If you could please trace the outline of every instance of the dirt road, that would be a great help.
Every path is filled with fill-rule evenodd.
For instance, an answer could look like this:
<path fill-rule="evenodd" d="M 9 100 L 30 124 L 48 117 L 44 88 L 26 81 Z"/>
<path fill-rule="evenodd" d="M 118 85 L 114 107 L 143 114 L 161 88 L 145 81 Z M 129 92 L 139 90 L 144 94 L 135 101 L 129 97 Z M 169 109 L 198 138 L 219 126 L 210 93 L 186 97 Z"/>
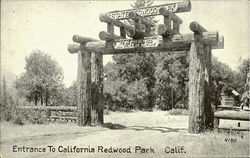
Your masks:
<path fill-rule="evenodd" d="M 64 124 L 34 125 L 15 127 L 8 125 L 2 126 L 2 140 L 1 147 L 4 158 L 66 158 L 70 157 L 74 158 L 99 157 L 146 157 L 197 157 L 234 156 L 249 156 L 249 133 L 239 134 L 227 134 L 208 132 L 204 134 L 190 134 L 187 132 L 188 122 L 188 116 L 174 116 L 162 111 L 154 112 L 117 113 L 105 115 L 105 123 L 104 127 L 81 127 L 71 124 Z M 31 152 L 31 148 L 37 148 L 42 152 Z M 119 153 L 113 153 L 115 149 Z"/>

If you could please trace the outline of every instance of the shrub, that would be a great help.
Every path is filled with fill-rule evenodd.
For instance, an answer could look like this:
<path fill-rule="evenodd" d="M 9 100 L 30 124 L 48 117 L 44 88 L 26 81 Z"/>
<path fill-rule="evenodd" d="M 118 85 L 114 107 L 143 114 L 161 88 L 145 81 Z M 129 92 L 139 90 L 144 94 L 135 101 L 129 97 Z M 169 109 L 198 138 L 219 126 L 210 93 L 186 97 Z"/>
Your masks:
<path fill-rule="evenodd" d="M 169 111 L 169 114 L 172 115 L 188 115 L 188 110 L 184 109 L 173 109 Z"/>

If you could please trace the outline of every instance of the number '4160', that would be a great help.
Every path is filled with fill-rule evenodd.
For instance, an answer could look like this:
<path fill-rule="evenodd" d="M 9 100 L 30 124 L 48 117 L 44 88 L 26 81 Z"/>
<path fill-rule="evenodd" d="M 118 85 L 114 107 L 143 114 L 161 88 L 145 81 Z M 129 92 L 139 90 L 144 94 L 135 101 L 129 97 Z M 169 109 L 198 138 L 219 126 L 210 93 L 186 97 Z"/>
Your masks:
<path fill-rule="evenodd" d="M 237 142 L 237 138 L 225 138 L 224 141 L 227 142 L 232 143 L 236 143 Z"/>

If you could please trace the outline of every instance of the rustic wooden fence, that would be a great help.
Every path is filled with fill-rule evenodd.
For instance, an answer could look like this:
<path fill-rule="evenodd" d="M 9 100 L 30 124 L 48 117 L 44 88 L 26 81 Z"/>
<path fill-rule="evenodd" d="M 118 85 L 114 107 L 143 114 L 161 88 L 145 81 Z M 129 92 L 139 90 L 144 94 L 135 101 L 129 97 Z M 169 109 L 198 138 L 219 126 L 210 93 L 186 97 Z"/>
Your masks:
<path fill-rule="evenodd" d="M 69 106 L 19 106 L 16 108 L 23 110 L 32 110 L 42 112 L 42 111 L 46 111 L 46 116 L 48 119 L 47 121 L 53 122 L 58 121 L 75 122 L 77 122 L 77 107 Z M 38 122 L 36 121 L 40 118 L 37 117 L 34 117 L 34 122 Z"/>

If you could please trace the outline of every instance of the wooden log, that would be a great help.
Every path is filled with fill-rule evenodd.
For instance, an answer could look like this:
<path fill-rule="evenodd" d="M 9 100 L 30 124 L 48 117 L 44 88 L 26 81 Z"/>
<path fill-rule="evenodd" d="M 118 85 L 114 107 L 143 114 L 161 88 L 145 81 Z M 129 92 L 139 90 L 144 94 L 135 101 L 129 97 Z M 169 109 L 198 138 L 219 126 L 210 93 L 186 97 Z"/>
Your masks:
<path fill-rule="evenodd" d="M 169 28 L 162 24 L 159 24 L 157 27 L 157 34 L 165 37 L 168 36 L 175 34 L 174 30 L 173 30 L 170 28 Z"/>
<path fill-rule="evenodd" d="M 212 49 L 224 49 L 224 36 L 219 36 L 219 40 L 217 45 L 212 46 Z"/>
<path fill-rule="evenodd" d="M 199 133 L 204 131 L 205 127 L 205 116 L 204 112 L 205 98 L 205 68 L 206 63 L 205 60 L 205 56 L 204 45 L 201 41 L 197 40 L 194 40 L 196 41 L 191 43 L 191 47 L 189 53 L 189 59 L 190 57 L 189 64 L 189 121 L 188 132 L 191 133 Z"/>
<path fill-rule="evenodd" d="M 134 39 L 138 39 L 142 38 L 146 36 L 145 33 L 140 31 L 136 31 L 135 29 L 131 30 L 127 30 L 127 34 L 129 38 L 130 37 Z"/>
<path fill-rule="evenodd" d="M 103 91 L 103 55 L 99 53 L 95 52 L 97 53 L 91 53 L 91 67 L 92 73 L 91 71 L 92 88 L 91 95 L 92 99 L 91 114 L 91 125 L 99 125 L 103 124 L 103 108 L 104 104 Z"/>
<path fill-rule="evenodd" d="M 250 121 L 250 112 L 248 111 L 236 111 L 228 110 L 225 110 L 221 111 L 216 111 L 214 114 L 214 116 L 215 118 L 224 119 L 237 120 Z"/>
<path fill-rule="evenodd" d="M 169 16 L 171 20 L 178 23 L 178 24 L 182 24 L 183 23 L 182 19 L 178 17 L 178 16 L 173 13 L 169 11 L 164 7 L 162 7 L 159 9 L 159 13 L 164 16 Z"/>
<path fill-rule="evenodd" d="M 141 16 L 138 14 L 134 12 L 130 12 L 129 14 L 129 18 L 134 20 L 137 21 L 141 20 L 141 23 L 145 24 L 147 26 L 154 27 L 155 24 L 153 24 L 155 23 L 145 17 Z"/>
<path fill-rule="evenodd" d="M 85 37 L 77 35 L 74 35 L 73 37 L 73 41 L 79 43 L 84 43 L 94 41 L 98 41 L 96 39 L 88 38 L 90 37 Z"/>
<path fill-rule="evenodd" d="M 202 35 L 202 42 L 206 45 L 210 46 L 214 46 L 218 45 L 219 37 L 219 36 L 218 32 L 204 32 Z"/>
<path fill-rule="evenodd" d="M 173 29 L 175 34 L 179 34 L 180 32 L 180 24 L 178 22 L 174 22 L 173 25 Z"/>
<path fill-rule="evenodd" d="M 192 22 L 191 22 L 189 27 L 191 28 L 189 29 L 195 33 L 202 34 L 203 32 L 207 32 L 207 30 L 198 23 L 199 22 L 194 21 Z"/>
<path fill-rule="evenodd" d="M 144 17 L 160 15 L 159 10 L 162 7 L 164 7 L 169 11 L 173 13 L 188 12 L 191 10 L 191 5 L 190 0 L 185 0 L 183 1 L 174 3 L 170 3 L 161 5 L 151 6 L 143 8 L 136 9 L 132 9 L 116 11 L 108 12 L 107 15 L 112 18 L 118 20 L 129 19 L 129 14 L 130 12 L 134 12 L 141 16 L 146 16 Z"/>
<path fill-rule="evenodd" d="M 31 110 L 42 110 L 57 111 L 67 111 L 69 112 L 78 110 L 77 109 L 77 107 L 71 106 L 17 106 L 18 109 Z"/>
<path fill-rule="evenodd" d="M 112 45 L 106 45 L 106 42 L 102 41 L 96 42 L 90 42 L 86 44 L 86 49 L 92 52 L 98 52 L 104 55 L 109 54 L 113 54 L 132 53 L 139 53 L 137 52 L 141 49 L 146 52 L 150 52 L 169 51 L 185 51 L 189 50 L 190 46 L 190 43 L 184 43 L 180 42 L 174 43 L 170 41 L 166 42 L 163 43 L 162 40 L 160 40 L 156 43 L 155 43 L 151 40 L 147 40 L 152 38 L 150 38 L 142 40 L 125 39 L 121 41 L 120 40 L 115 40 Z M 118 41 L 119 43 L 118 45 L 123 44 L 127 45 L 126 46 L 122 48 L 119 48 L 116 43 Z M 137 45 L 141 44 L 139 43 L 144 43 L 143 46 L 138 47 Z"/>
<path fill-rule="evenodd" d="M 71 54 L 78 53 L 80 45 L 81 44 L 69 44 L 68 46 L 68 50 Z"/>
<path fill-rule="evenodd" d="M 92 42 L 88 42 L 86 45 L 85 49 L 86 49 L 92 52 L 97 52 L 105 54 L 113 54 L 130 53 L 134 53 L 138 52 L 134 49 L 138 49 L 136 47 L 140 46 L 140 49 L 144 48 L 146 52 L 152 51 L 150 52 L 163 51 L 184 51 L 189 50 L 190 46 L 191 43 L 195 41 L 193 32 L 192 34 L 182 34 L 184 35 L 178 34 L 173 36 L 171 40 L 166 40 L 166 41 L 160 36 L 149 37 L 142 40 L 124 39 L 116 40 L 110 45 L 108 47 L 104 41 Z M 200 37 L 201 39 L 205 36 L 211 36 L 210 34 L 215 34 L 216 36 L 217 32 L 206 32 Z M 214 40 L 217 38 L 213 38 L 210 40 Z M 217 43 L 215 42 L 210 42 L 213 43 Z M 145 44 L 140 44 L 140 43 L 144 43 Z"/>
<path fill-rule="evenodd" d="M 52 120 L 59 119 L 66 119 L 67 121 L 70 120 L 77 120 L 77 117 L 61 116 L 50 116 L 50 119 L 54 119 Z"/>
<path fill-rule="evenodd" d="M 164 22 L 164 24 L 166 28 L 171 29 L 172 29 L 171 24 L 171 20 L 170 16 L 164 16 L 164 20 L 163 18 Z"/>
<path fill-rule="evenodd" d="M 91 53 L 87 50 L 85 48 L 86 45 L 85 44 L 81 44 L 80 49 L 80 53 L 78 53 L 78 64 L 77 83 L 77 97 L 78 105 L 77 110 L 78 126 L 92 125 L 91 124 L 91 104 L 92 100 L 91 93 Z"/>
<path fill-rule="evenodd" d="M 107 32 L 111 34 L 114 34 L 114 25 L 111 21 L 110 23 L 107 23 Z"/>
<path fill-rule="evenodd" d="M 218 43 L 218 32 L 204 32 L 202 35 L 195 39 L 201 41 L 206 45 L 211 45 L 209 46 L 217 45 Z M 179 34 L 174 36 L 173 35 L 172 41 L 175 42 L 185 42 L 190 43 L 194 41 L 195 41 L 194 34 L 182 34 L 184 35 Z"/>
<path fill-rule="evenodd" d="M 223 110 L 228 110 L 241 111 L 241 110 L 246 111 L 250 111 L 250 109 L 241 109 L 240 107 L 230 106 L 224 105 L 220 105 L 222 106 L 218 106 L 217 109 L 218 111 Z"/>
<path fill-rule="evenodd" d="M 125 39 L 126 37 L 126 29 L 124 27 L 120 27 L 120 36 Z"/>
<path fill-rule="evenodd" d="M 111 41 L 117 39 L 123 39 L 121 38 L 123 37 L 112 34 L 109 33 L 104 31 L 101 31 L 99 34 L 99 38 L 102 40 L 107 41 Z"/>

